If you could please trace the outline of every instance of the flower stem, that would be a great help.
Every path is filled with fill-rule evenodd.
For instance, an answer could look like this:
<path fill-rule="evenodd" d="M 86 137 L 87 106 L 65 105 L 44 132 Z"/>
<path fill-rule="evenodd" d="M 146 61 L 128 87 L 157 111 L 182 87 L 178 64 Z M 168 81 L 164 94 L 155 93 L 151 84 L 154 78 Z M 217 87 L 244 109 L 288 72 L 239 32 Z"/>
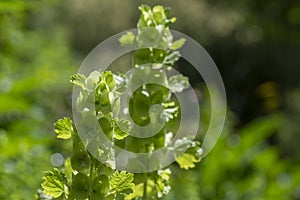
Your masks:
<path fill-rule="evenodd" d="M 90 175 L 89 179 L 90 177 L 90 182 L 89 195 L 88 199 L 90 200 L 91 199 L 92 191 L 92 186 L 93 172 L 94 167 L 93 164 L 93 160 L 91 160 L 90 169 Z"/>
<path fill-rule="evenodd" d="M 146 176 L 144 183 L 143 192 L 143 196 L 142 200 L 147 200 L 147 181 L 148 183 L 147 178 L 147 173 Z"/>

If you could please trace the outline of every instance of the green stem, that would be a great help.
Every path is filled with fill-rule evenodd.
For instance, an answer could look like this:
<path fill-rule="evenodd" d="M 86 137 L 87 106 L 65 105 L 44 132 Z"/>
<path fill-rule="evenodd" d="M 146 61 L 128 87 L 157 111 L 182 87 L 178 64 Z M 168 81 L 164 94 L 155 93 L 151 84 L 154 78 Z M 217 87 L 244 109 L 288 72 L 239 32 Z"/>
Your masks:
<path fill-rule="evenodd" d="M 143 187 L 143 195 L 142 200 L 147 200 L 147 192 L 148 178 L 148 173 L 145 173 L 145 179 Z M 145 149 L 146 149 L 146 153 L 150 152 L 149 151 L 149 146 L 150 145 L 146 144 Z"/>
<path fill-rule="evenodd" d="M 91 158 L 90 171 L 90 178 L 89 176 L 90 180 L 89 186 L 90 185 L 89 191 L 89 195 L 88 199 L 90 200 L 91 198 L 92 190 L 91 185 L 92 187 L 91 183 L 92 184 L 93 175 L 93 171 L 94 167 L 93 164 L 93 160 Z"/>
<path fill-rule="evenodd" d="M 143 196 L 142 200 L 147 200 L 147 181 L 148 183 L 147 178 L 147 173 L 146 176 L 144 183 L 143 192 Z"/>

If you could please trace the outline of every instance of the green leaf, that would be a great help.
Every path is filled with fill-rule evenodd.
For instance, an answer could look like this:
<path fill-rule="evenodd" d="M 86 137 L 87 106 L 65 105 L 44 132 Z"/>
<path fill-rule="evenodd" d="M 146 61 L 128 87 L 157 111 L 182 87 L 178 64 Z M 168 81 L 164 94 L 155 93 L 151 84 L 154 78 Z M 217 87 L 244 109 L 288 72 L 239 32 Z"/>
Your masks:
<path fill-rule="evenodd" d="M 102 80 L 104 80 L 109 90 L 110 91 L 111 91 L 115 88 L 116 84 L 113 73 L 110 71 L 106 71 L 102 73 Z"/>
<path fill-rule="evenodd" d="M 155 84 L 147 84 L 146 88 L 150 95 L 151 104 L 161 104 L 169 100 L 170 99 L 172 94 L 170 90 L 166 87 L 161 85 Z M 164 83 L 163 81 L 162 84 Z"/>
<path fill-rule="evenodd" d="M 106 200 L 115 200 L 115 196 L 117 196 L 115 194 L 111 194 L 107 196 L 103 199 Z"/>
<path fill-rule="evenodd" d="M 154 27 L 154 25 L 152 17 L 152 13 L 151 8 L 147 5 L 146 5 L 142 4 L 144 5 L 139 6 L 139 10 L 141 11 L 141 15 L 138 22 L 137 27 L 139 28 L 150 27 Z"/>
<path fill-rule="evenodd" d="M 98 121 L 99 121 L 99 124 L 102 130 L 106 136 L 110 139 L 112 139 L 113 133 L 113 126 L 110 121 L 110 120 L 105 117 L 101 117 Z"/>
<path fill-rule="evenodd" d="M 130 99 L 129 102 L 129 110 L 131 118 L 133 119 L 135 123 L 141 126 L 144 126 L 150 123 L 149 110 L 151 105 L 150 104 L 149 95 L 144 91 L 136 91 Z"/>
<path fill-rule="evenodd" d="M 177 19 L 178 18 L 174 17 L 169 20 L 171 23 L 175 23 Z"/>
<path fill-rule="evenodd" d="M 101 175 L 95 178 L 94 178 L 91 184 L 91 200 L 96 200 L 103 199 L 108 192 L 109 190 L 109 181 L 107 176 L 105 175 Z"/>
<path fill-rule="evenodd" d="M 89 179 L 87 175 L 79 172 L 75 175 L 73 175 L 72 182 L 71 192 L 70 195 L 72 198 L 69 199 L 85 199 L 88 197 L 89 191 Z"/>
<path fill-rule="evenodd" d="M 43 189 L 43 193 L 45 194 L 53 197 L 56 198 L 60 197 L 64 192 L 65 186 L 66 183 L 67 185 L 67 179 L 64 173 L 56 168 L 54 168 L 53 171 L 48 171 L 44 172 L 43 181 L 42 185 L 41 185 Z"/>
<path fill-rule="evenodd" d="M 172 50 L 176 50 L 182 47 L 185 43 L 186 39 L 184 38 L 182 38 L 178 40 L 172 43 L 172 44 L 169 48 Z"/>
<path fill-rule="evenodd" d="M 125 196 L 125 200 L 140 199 L 141 196 L 142 198 L 143 194 L 143 188 L 144 184 L 142 182 L 141 184 L 135 185 L 134 190 L 133 188 L 133 193 L 131 193 Z"/>
<path fill-rule="evenodd" d="M 67 179 L 71 179 L 72 177 L 72 170 L 73 172 L 71 165 L 71 161 L 69 157 L 66 159 L 65 160 L 64 164 L 64 168 L 63 170 L 66 175 Z"/>
<path fill-rule="evenodd" d="M 171 90 L 173 93 L 177 93 L 181 92 L 185 89 L 189 87 L 189 78 L 180 74 L 181 75 L 175 75 L 170 77 L 169 80 L 168 85 Z"/>
<path fill-rule="evenodd" d="M 119 41 L 122 47 L 123 46 L 131 45 L 133 44 L 135 39 L 135 35 L 131 32 L 127 32 L 126 34 L 121 36 L 119 39 Z"/>
<path fill-rule="evenodd" d="M 137 36 L 137 44 L 139 48 L 148 47 L 157 47 L 158 43 L 159 42 L 161 38 L 161 34 L 159 29 L 153 28 L 149 29 L 144 29 L 140 30 Z"/>
<path fill-rule="evenodd" d="M 70 82 L 74 84 L 75 85 L 77 85 L 83 88 L 85 88 L 85 84 L 86 78 L 84 74 L 78 74 L 80 73 L 76 74 L 75 74 L 71 76 Z"/>
<path fill-rule="evenodd" d="M 174 17 L 170 19 L 166 18 L 169 16 L 170 9 L 168 8 L 166 8 L 160 5 L 154 6 L 152 10 L 148 5 L 141 5 L 139 8 L 140 12 L 141 10 L 141 15 L 138 22 L 137 26 L 138 28 L 151 27 L 159 26 L 168 27 L 177 20 Z"/>
<path fill-rule="evenodd" d="M 193 155 L 188 153 L 184 153 L 184 154 L 177 158 L 176 157 L 176 161 L 179 165 L 181 169 L 189 170 L 187 169 L 192 168 L 196 167 L 195 166 L 195 163 L 200 162 L 200 159 Z"/>
<path fill-rule="evenodd" d="M 116 96 L 122 93 L 126 90 L 127 83 L 127 79 L 126 79 L 125 75 L 114 75 L 114 79 L 116 84 L 116 86 L 114 90 L 114 93 Z"/>
<path fill-rule="evenodd" d="M 74 147 L 71 157 L 71 165 L 74 170 L 79 171 L 83 171 L 84 169 L 88 169 L 90 166 L 90 158 L 86 150 L 82 148 L 76 147 L 75 149 Z M 79 146 L 78 144 L 77 146 Z"/>
<path fill-rule="evenodd" d="M 100 111 L 105 114 L 107 114 L 112 111 L 111 103 L 110 94 L 109 92 L 103 92 L 100 96 Z"/>
<path fill-rule="evenodd" d="M 133 63 L 134 67 L 136 65 L 143 65 L 148 63 L 152 63 L 151 62 L 149 55 L 151 54 L 151 52 L 149 48 L 142 48 L 140 49 L 139 49 L 134 52 L 133 59 Z"/>
<path fill-rule="evenodd" d="M 157 5 L 158 6 L 154 6 L 152 10 L 153 14 L 153 17 L 156 22 L 156 24 L 160 24 L 162 25 L 164 24 L 166 20 L 166 16 L 165 13 L 164 8 L 163 6 Z"/>
<path fill-rule="evenodd" d="M 94 91 L 96 88 L 98 84 L 101 77 L 101 73 L 98 71 L 94 71 L 87 77 L 86 82 L 86 86 L 89 91 Z"/>
<path fill-rule="evenodd" d="M 189 139 L 185 137 L 181 138 L 183 139 L 177 139 L 175 142 L 174 149 L 174 156 L 176 157 L 176 161 L 180 166 L 180 168 L 184 169 L 188 170 L 187 169 L 195 167 L 195 163 L 197 163 L 201 161 L 201 159 L 203 151 L 201 147 L 200 148 L 201 143 L 198 141 L 194 141 Z"/>
<path fill-rule="evenodd" d="M 176 17 L 172 17 L 171 19 L 166 20 L 166 22 L 165 26 L 168 27 L 177 21 L 177 18 Z"/>
<path fill-rule="evenodd" d="M 64 117 L 63 119 L 59 119 L 55 124 L 54 122 L 54 130 L 57 134 L 57 138 L 63 139 L 67 139 L 71 138 L 71 136 L 74 130 L 73 131 L 72 121 L 71 119 Z"/>
<path fill-rule="evenodd" d="M 114 131 L 114 136 L 117 140 L 121 140 L 128 136 L 129 135 L 128 133 L 130 130 L 130 122 L 128 120 L 122 119 L 120 120 L 115 122 Z"/>
<path fill-rule="evenodd" d="M 134 175 L 131 173 L 127 173 L 124 171 L 118 172 L 120 171 L 115 171 L 115 173 L 111 176 L 110 183 L 110 188 L 112 192 L 119 193 L 124 193 L 129 190 L 131 190 L 132 191 L 135 185 L 133 182 L 134 178 Z"/>

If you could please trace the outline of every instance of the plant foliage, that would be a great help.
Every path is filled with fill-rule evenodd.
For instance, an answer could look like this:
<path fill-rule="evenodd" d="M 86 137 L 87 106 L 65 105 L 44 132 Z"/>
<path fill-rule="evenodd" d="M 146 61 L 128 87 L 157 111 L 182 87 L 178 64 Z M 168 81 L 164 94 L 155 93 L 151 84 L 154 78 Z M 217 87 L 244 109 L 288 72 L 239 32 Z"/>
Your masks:
<path fill-rule="evenodd" d="M 176 75 L 168 77 L 167 72 L 180 57 L 179 49 L 185 44 L 185 38 L 174 41 L 169 26 L 177 20 L 169 17 L 169 9 L 162 6 L 156 6 L 152 8 L 146 5 L 139 6 L 141 15 L 137 25 L 138 29 L 137 35 L 129 32 L 119 38 L 120 45 L 136 45 L 140 48 L 134 52 L 132 64 L 135 70 L 132 76 L 127 77 L 121 74 L 115 74 L 110 71 L 99 72 L 95 71 L 87 76 L 80 74 L 73 75 L 70 81 L 81 89 L 76 105 L 76 110 L 83 116 L 83 122 L 87 123 L 89 114 L 96 114 L 100 126 L 106 136 L 116 145 L 126 150 L 138 153 L 148 153 L 167 146 L 173 137 L 172 129 L 167 124 L 175 121 L 180 115 L 178 103 L 171 93 L 178 93 L 189 87 L 189 78 L 182 75 Z M 156 199 L 168 194 L 171 188 L 169 184 L 171 171 L 167 169 L 141 174 L 135 174 L 116 170 L 111 147 L 99 148 L 100 137 L 94 135 L 82 141 L 70 118 L 63 118 L 54 123 L 54 130 L 57 134 L 57 138 L 64 139 L 72 139 L 73 148 L 70 160 L 70 165 L 66 163 L 65 168 L 60 170 L 56 169 L 45 172 L 42 185 L 43 193 L 55 199 L 141 199 Z M 153 117 L 157 116 L 166 123 L 158 134 L 146 139 L 135 138 L 128 133 L 133 130 L 131 122 L 124 118 L 119 118 L 118 114 L 120 106 L 120 95 L 130 86 L 136 89 L 130 98 L 128 107 L 130 116 L 135 124 L 143 126 L 153 122 L 155 127 L 159 122 Z M 176 161 L 182 169 L 189 169 L 195 167 L 195 163 L 201 161 L 201 154 L 200 143 L 185 137 L 175 142 L 174 149 Z M 152 83 L 139 86 L 139 79 L 151 80 L 162 85 Z M 94 97 L 95 110 L 86 107 L 86 102 Z M 150 112 L 150 107 L 155 104 L 162 105 L 162 110 Z M 87 151 L 87 147 L 96 147 L 98 151 L 96 156 Z M 65 171 L 71 171 L 71 176 L 66 179 Z M 188 152 L 179 154 L 181 148 L 186 148 Z M 152 27 L 151 31 L 146 28 Z"/>

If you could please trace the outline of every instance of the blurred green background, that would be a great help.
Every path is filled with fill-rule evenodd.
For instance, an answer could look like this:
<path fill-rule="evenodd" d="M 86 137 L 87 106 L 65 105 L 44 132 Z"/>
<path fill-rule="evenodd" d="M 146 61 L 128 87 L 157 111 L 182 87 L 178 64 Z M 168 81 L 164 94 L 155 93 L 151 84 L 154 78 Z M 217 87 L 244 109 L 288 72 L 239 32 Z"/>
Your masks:
<path fill-rule="evenodd" d="M 71 116 L 71 85 L 68 78 L 76 72 L 85 56 L 99 43 L 113 34 L 135 27 L 139 14 L 137 7 L 142 3 L 153 5 L 159 4 L 171 7 L 171 15 L 177 17 L 177 21 L 172 28 L 188 35 L 197 40 L 209 53 L 216 63 L 222 75 L 226 87 L 228 102 L 228 119 L 222 136 L 213 150 L 195 169 L 188 171 L 179 170 L 177 165 L 172 166 L 173 170 L 172 192 L 166 199 L 206 200 L 228 199 L 233 200 L 300 199 L 300 132 L 298 126 L 300 119 L 300 7 L 299 1 L 269 0 L 230 0 L 226 1 L 216 0 L 148 0 L 109 0 L 67 0 L 63 1 L 55 0 L 0 0 L 0 199 L 32 199 L 40 184 L 43 171 L 51 168 L 58 163 L 53 161 L 54 154 L 58 152 L 65 156 L 69 155 L 69 144 L 56 140 L 51 126 L 58 117 Z M 200 93 L 205 96 L 201 89 L 200 79 L 181 61 L 177 66 L 181 71 L 190 75 L 192 85 L 200 87 Z M 209 115 L 209 102 L 203 100 L 202 105 L 202 126 L 207 126 Z"/>

